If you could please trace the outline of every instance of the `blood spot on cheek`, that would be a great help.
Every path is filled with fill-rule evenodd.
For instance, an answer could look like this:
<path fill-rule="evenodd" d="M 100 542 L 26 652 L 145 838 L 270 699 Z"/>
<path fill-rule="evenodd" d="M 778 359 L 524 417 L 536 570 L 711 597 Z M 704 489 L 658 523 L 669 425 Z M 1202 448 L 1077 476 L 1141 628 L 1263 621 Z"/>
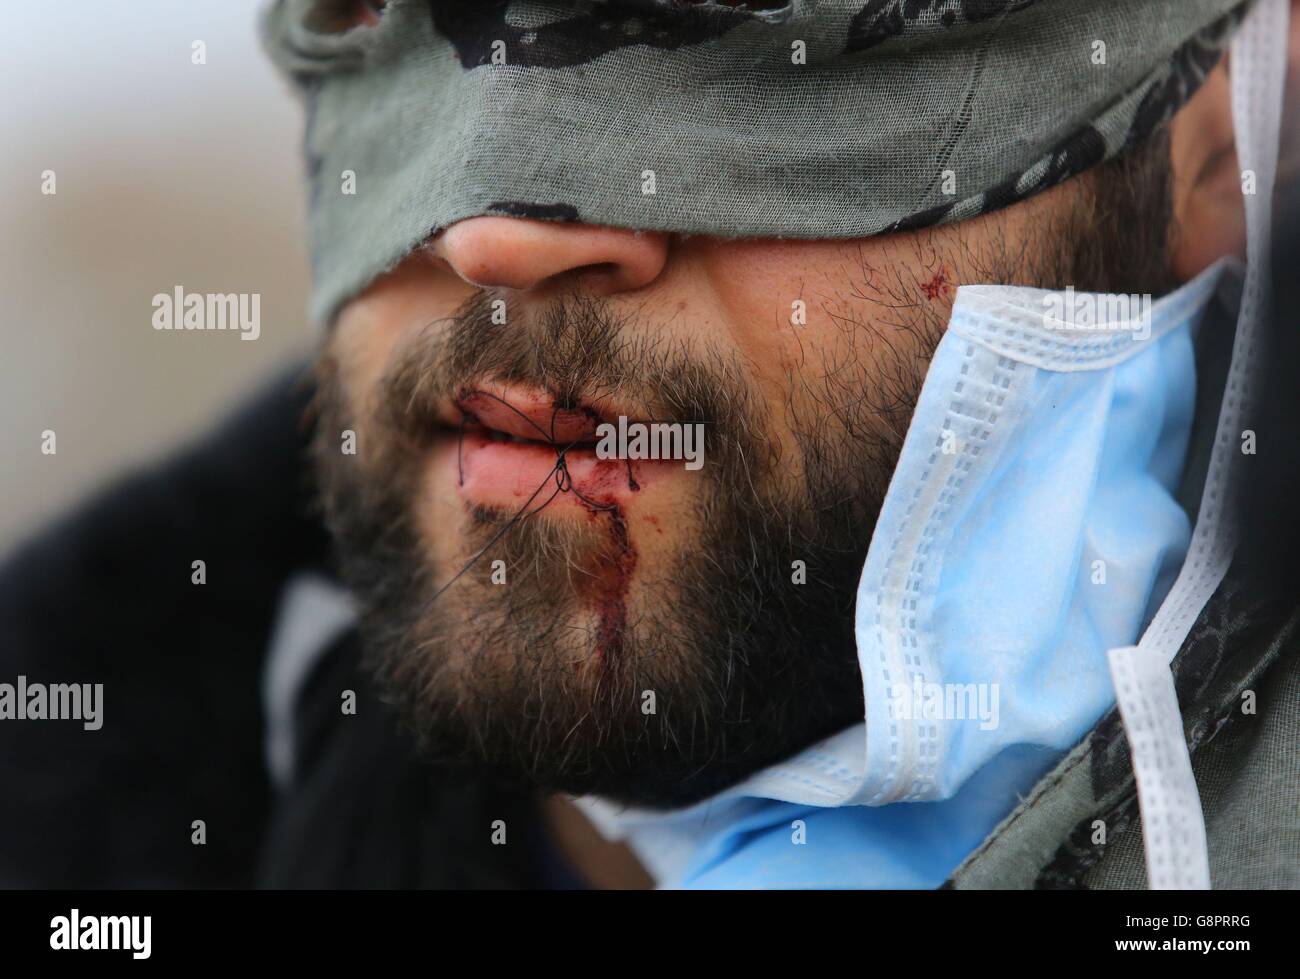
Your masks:
<path fill-rule="evenodd" d="M 946 295 L 951 286 L 946 277 L 946 270 L 941 267 L 928 282 L 923 283 L 921 287 L 927 299 L 932 300 L 938 299 Z"/>

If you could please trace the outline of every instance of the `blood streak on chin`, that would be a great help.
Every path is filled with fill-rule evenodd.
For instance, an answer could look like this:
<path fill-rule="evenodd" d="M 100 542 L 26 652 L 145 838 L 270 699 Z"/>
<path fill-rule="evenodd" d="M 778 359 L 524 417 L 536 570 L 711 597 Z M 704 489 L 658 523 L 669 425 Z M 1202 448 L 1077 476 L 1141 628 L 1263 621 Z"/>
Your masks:
<path fill-rule="evenodd" d="M 637 554 L 631 543 L 625 517 L 620 506 L 609 497 L 590 497 L 584 502 L 591 518 L 598 521 L 607 521 L 611 537 L 612 553 L 595 593 L 595 598 L 600 619 L 597 634 L 597 659 L 619 655 L 622 649 L 627 621 L 627 599 L 631 576 L 637 564 Z"/>

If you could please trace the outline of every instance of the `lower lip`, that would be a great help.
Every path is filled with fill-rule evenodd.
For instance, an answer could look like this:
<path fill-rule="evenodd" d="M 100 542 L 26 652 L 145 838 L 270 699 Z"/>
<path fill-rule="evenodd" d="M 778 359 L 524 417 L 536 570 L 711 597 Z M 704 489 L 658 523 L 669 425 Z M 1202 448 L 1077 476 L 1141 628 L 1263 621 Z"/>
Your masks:
<path fill-rule="evenodd" d="M 625 505 L 669 468 L 682 466 L 679 462 L 639 460 L 635 461 L 598 459 L 593 448 L 571 448 L 563 454 L 567 480 L 557 468 L 557 450 L 542 443 L 504 441 L 468 431 L 461 437 L 453 434 L 438 447 L 439 464 L 463 498 L 478 505 L 522 507 L 531 501 L 531 507 L 541 506 L 554 496 L 550 506 L 574 505 L 587 508 Z"/>

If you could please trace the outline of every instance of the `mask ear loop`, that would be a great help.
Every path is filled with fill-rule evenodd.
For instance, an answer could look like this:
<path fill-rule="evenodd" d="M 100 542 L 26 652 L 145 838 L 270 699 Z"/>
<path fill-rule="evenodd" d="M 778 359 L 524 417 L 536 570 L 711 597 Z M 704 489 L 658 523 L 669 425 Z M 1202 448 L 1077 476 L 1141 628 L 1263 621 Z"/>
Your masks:
<path fill-rule="evenodd" d="M 1170 665 L 1196 619 L 1226 574 L 1236 543 L 1234 516 L 1239 479 L 1239 439 L 1250 411 L 1269 293 L 1272 201 L 1277 166 L 1285 74 L 1289 9 L 1287 0 L 1257 0 L 1232 43 L 1230 65 L 1235 139 L 1240 167 L 1255 174 L 1255 193 L 1245 195 L 1247 254 L 1246 274 L 1230 364 L 1199 515 L 1185 563 L 1173 588 L 1138 645 L 1109 650 L 1108 658 L 1137 782 L 1149 886 L 1153 889 L 1208 889 L 1211 883 L 1203 813 L 1192 769 Z"/>

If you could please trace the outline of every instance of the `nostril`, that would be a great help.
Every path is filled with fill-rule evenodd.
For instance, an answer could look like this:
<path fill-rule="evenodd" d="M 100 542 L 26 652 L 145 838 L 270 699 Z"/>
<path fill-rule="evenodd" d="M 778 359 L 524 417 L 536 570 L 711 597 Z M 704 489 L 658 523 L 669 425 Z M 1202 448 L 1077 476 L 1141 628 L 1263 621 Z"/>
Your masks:
<path fill-rule="evenodd" d="M 617 276 L 620 271 L 620 265 L 613 262 L 597 262 L 586 265 L 577 271 L 581 275 L 600 275 Z"/>

